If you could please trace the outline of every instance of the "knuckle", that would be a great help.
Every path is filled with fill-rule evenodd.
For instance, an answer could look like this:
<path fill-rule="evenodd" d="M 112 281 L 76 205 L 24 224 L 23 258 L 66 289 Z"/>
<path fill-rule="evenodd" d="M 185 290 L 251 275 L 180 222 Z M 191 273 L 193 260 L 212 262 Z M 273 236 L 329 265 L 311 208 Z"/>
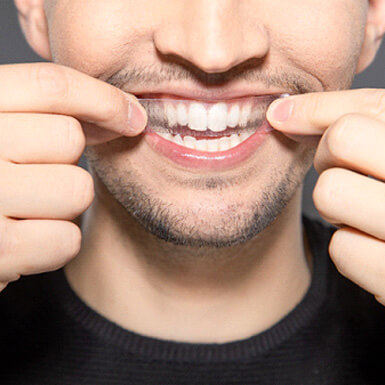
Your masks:
<path fill-rule="evenodd" d="M 36 80 L 39 88 L 43 93 L 49 97 L 49 101 L 54 105 L 67 97 L 69 88 L 69 84 L 68 77 L 65 70 L 62 66 L 56 64 L 48 63 L 44 63 L 32 67 L 34 72 L 33 76 Z"/>
<path fill-rule="evenodd" d="M 325 143 L 328 151 L 333 161 L 338 162 L 346 160 L 346 157 L 349 144 L 348 135 L 349 129 L 353 124 L 355 118 L 355 114 L 346 114 L 335 122 L 329 129 L 326 135 L 325 139 Z"/>
<path fill-rule="evenodd" d="M 75 217 L 81 212 L 85 211 L 91 204 L 94 198 L 94 182 L 92 177 L 90 173 L 78 166 L 74 166 L 76 171 L 75 172 L 74 179 L 72 183 L 72 202 L 74 202 L 74 207 L 77 208 L 76 212 L 72 215 Z"/>
<path fill-rule="evenodd" d="M 70 153 L 73 158 L 76 162 L 80 157 L 84 150 L 86 145 L 86 139 L 81 125 L 79 121 L 72 117 L 66 117 L 67 131 L 66 129 L 64 141 L 63 139 L 64 146 Z"/>
<path fill-rule="evenodd" d="M 320 111 L 324 110 L 324 107 L 323 107 L 321 98 L 316 94 L 314 94 L 306 106 L 306 113 L 308 117 L 309 120 L 312 121 L 314 117 L 318 116 Z"/>
<path fill-rule="evenodd" d="M 103 103 L 101 107 L 100 114 L 100 122 L 106 123 L 116 119 L 117 115 L 120 114 L 120 111 L 124 111 L 127 107 L 128 104 L 120 90 L 110 87 L 108 90 L 108 94 Z"/>

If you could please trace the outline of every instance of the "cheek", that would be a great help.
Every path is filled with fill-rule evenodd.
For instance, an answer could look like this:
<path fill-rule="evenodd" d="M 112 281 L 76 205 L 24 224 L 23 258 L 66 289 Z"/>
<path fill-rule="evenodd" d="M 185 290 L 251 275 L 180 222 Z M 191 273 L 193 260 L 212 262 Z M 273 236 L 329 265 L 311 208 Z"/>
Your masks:
<path fill-rule="evenodd" d="M 275 26 L 272 41 L 275 45 L 276 51 L 297 68 L 300 68 L 318 78 L 323 84 L 325 88 L 344 88 L 349 85 L 354 73 L 364 36 L 364 30 L 366 14 L 361 2 L 354 2 L 342 0 L 310 0 L 306 1 L 296 0 L 291 0 L 290 5 L 279 20 L 280 24 Z"/>
<path fill-rule="evenodd" d="M 151 30 L 156 21 L 152 13 L 144 11 L 151 5 L 138 7 L 138 1 L 116 0 L 67 0 L 63 2 L 59 2 L 52 15 L 50 26 L 50 40 L 55 62 L 67 65 L 93 76 L 99 76 L 103 74 L 106 78 L 128 62 L 145 55 L 151 42 L 148 38 L 151 34 Z M 135 54 L 132 59 L 128 56 Z"/>

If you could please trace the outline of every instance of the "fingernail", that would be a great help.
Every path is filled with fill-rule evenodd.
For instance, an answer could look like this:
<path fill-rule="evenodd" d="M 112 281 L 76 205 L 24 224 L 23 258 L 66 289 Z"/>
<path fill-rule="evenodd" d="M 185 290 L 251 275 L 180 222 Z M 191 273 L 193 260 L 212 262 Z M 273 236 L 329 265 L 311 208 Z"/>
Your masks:
<path fill-rule="evenodd" d="M 288 120 L 292 114 L 294 106 L 294 102 L 291 100 L 277 100 L 272 103 L 272 104 L 268 111 L 268 119 L 277 122 L 284 122 Z"/>
<path fill-rule="evenodd" d="M 145 110 L 141 104 L 135 100 L 129 100 L 128 113 L 128 124 L 132 131 L 139 132 L 144 131 L 142 130 L 146 127 L 147 121 L 147 115 Z"/>

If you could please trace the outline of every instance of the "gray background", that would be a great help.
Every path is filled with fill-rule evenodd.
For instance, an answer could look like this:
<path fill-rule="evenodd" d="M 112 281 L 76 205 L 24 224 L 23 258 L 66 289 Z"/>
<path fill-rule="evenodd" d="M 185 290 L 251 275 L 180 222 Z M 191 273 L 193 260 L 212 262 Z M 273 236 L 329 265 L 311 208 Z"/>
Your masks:
<path fill-rule="evenodd" d="M 31 49 L 27 44 L 23 37 L 19 27 L 13 2 L 12 0 L 0 0 L 0 64 L 24 62 L 28 62 L 43 61 Z M 352 88 L 361 88 L 365 87 L 380 88 L 385 88 L 385 49 L 383 45 L 374 63 L 364 72 L 356 77 Z M 318 174 L 312 169 L 306 177 L 303 201 L 304 212 L 313 217 L 318 217 L 312 201 L 312 190 Z M 82 159 L 80 164 L 84 166 L 84 159 Z"/>

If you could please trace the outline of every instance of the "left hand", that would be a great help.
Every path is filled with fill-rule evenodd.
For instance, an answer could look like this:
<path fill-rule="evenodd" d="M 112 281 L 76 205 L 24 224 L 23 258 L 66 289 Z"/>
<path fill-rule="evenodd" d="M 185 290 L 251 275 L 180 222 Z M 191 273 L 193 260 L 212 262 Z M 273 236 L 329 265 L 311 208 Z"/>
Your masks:
<path fill-rule="evenodd" d="M 385 89 L 359 89 L 351 90 L 312 93 L 293 96 L 273 102 L 268 112 L 268 120 L 273 127 L 285 134 L 306 136 L 311 135 L 321 135 L 314 161 L 314 167 L 320 175 L 313 193 L 313 198 L 316 208 L 324 219 L 341 227 L 333 234 L 329 247 L 329 253 L 339 272 L 373 294 L 379 303 L 385 306 Z M 287 120 L 279 122 L 273 119 L 273 112 L 280 112 L 281 117 L 285 116 L 284 111 L 285 103 L 292 103 L 292 111 Z M 278 103 L 283 103 L 276 109 Z"/>

